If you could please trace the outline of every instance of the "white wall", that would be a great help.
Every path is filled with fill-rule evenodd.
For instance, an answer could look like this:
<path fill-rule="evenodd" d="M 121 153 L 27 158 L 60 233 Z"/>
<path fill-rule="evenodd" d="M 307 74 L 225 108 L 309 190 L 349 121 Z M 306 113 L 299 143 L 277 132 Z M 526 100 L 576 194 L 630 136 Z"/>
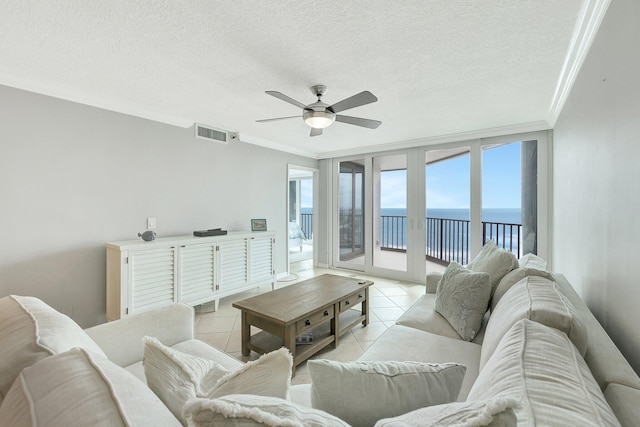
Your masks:
<path fill-rule="evenodd" d="M 105 242 L 137 238 L 137 233 L 146 230 L 146 217 L 156 217 L 158 236 L 189 235 L 193 230 L 220 227 L 230 230 L 249 230 L 251 218 L 266 218 L 270 229 L 276 231 L 276 272 L 286 272 L 287 228 L 286 209 L 287 163 L 317 168 L 317 161 L 239 142 L 227 146 L 193 138 L 193 129 L 185 129 L 0 86 L 0 297 L 10 294 L 35 295 L 74 318 L 81 326 L 86 327 L 105 321 Z"/>
<path fill-rule="evenodd" d="M 640 261 L 640 89 L 638 81 L 640 66 L 640 3 L 636 0 L 613 0 L 595 41 L 554 130 L 553 264 L 554 270 L 564 273 L 582 296 L 636 371 L 640 373 L 640 309 L 640 275 L 637 267 Z"/>

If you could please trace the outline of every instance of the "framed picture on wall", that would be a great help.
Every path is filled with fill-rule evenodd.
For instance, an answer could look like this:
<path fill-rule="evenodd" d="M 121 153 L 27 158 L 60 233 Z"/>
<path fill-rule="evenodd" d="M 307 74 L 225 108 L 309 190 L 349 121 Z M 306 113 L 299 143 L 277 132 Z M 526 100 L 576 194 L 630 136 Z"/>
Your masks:
<path fill-rule="evenodd" d="M 251 231 L 267 231 L 267 224 L 266 219 L 252 219 L 251 222 Z"/>

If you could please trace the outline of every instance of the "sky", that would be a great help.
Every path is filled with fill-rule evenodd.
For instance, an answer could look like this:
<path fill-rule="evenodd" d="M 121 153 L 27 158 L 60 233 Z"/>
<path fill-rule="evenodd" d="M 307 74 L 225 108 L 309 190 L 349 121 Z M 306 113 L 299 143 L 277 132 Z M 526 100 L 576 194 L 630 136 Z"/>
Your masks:
<path fill-rule="evenodd" d="M 483 151 L 482 167 L 483 171 L 483 208 L 520 208 L 521 204 L 520 142 L 489 149 Z M 469 154 L 428 166 L 426 170 L 427 209 L 468 209 L 470 205 L 470 191 L 469 187 L 470 177 L 469 167 L 470 163 Z M 406 171 L 390 171 L 383 173 L 381 180 L 381 208 L 406 208 Z"/>

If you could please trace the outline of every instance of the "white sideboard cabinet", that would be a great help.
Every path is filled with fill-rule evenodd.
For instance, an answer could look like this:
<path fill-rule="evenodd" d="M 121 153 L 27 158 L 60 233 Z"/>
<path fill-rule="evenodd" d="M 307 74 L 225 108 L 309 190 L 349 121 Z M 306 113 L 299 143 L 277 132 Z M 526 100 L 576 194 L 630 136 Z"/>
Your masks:
<path fill-rule="evenodd" d="M 135 240 L 106 243 L 107 267 L 106 314 L 109 321 L 168 305 L 174 302 L 181 302 L 193 306 L 213 301 L 216 311 L 221 298 L 267 283 L 275 284 L 273 247 L 276 233 L 268 232 L 230 232 L 226 235 L 205 237 L 185 236 L 159 238 L 151 242 Z"/>

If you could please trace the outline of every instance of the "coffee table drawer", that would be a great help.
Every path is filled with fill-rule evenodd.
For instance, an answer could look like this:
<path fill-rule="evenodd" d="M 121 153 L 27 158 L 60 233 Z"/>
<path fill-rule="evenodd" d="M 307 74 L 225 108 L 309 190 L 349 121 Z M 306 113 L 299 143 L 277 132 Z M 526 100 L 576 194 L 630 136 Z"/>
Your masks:
<path fill-rule="evenodd" d="M 365 289 L 349 296 L 340 301 L 339 308 L 340 312 L 342 312 L 352 308 L 356 305 L 361 302 L 365 299 Z"/>
<path fill-rule="evenodd" d="M 316 312 L 311 314 L 300 321 L 296 322 L 296 336 L 308 330 L 317 326 L 326 320 L 331 319 L 334 315 L 334 306 L 329 306 Z"/>

